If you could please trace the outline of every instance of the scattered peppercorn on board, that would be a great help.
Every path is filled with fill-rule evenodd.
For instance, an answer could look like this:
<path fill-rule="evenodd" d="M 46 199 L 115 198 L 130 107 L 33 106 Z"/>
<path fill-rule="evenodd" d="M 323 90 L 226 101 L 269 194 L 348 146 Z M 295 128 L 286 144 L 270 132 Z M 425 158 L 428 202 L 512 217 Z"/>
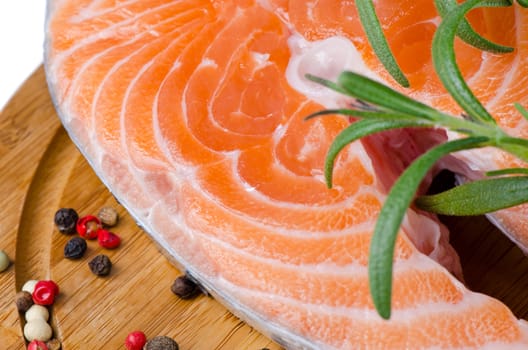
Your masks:
<path fill-rule="evenodd" d="M 150 338 L 159 335 L 170 336 L 178 342 L 181 350 L 242 349 L 258 350 L 265 348 L 272 350 L 281 349 L 278 345 L 239 320 L 212 298 L 202 295 L 193 300 L 180 300 L 170 291 L 174 280 L 181 274 L 158 249 L 145 233 L 135 225 L 133 220 L 115 200 L 94 174 L 61 127 L 48 93 L 43 70 L 39 68 L 18 91 L 0 114 L 0 198 L 2 205 L 0 219 L 0 248 L 6 251 L 13 263 L 5 272 L 0 273 L 0 349 L 26 349 L 22 334 L 23 321 L 17 311 L 14 300 L 16 294 L 28 279 L 51 279 L 58 283 L 61 291 L 52 308 L 51 321 L 55 334 L 62 342 L 63 350 L 82 349 L 124 349 L 124 342 L 130 331 L 141 330 Z M 528 259 L 522 253 L 483 218 L 456 219 L 448 218 L 447 222 L 452 231 L 452 242 L 461 255 L 466 281 L 470 288 L 500 298 L 521 318 L 528 318 Z M 123 239 L 118 249 L 106 250 L 93 241 L 88 241 L 88 249 L 81 260 L 71 260 L 64 258 L 63 248 L 72 236 L 59 233 L 53 222 L 54 213 L 61 207 L 73 207 L 82 216 L 96 213 L 106 205 L 117 207 L 120 217 L 119 224 L 112 229 Z M 114 264 L 108 277 L 98 277 L 91 273 L 87 262 L 100 253 L 108 254 Z"/>
<path fill-rule="evenodd" d="M 129 332 L 142 330 L 149 339 L 159 335 L 169 336 L 178 342 L 182 350 L 240 349 L 257 350 L 264 348 L 275 350 L 282 348 L 238 319 L 212 298 L 202 295 L 192 300 L 181 300 L 170 291 L 174 281 L 181 274 L 117 202 L 97 178 L 60 125 L 47 91 L 43 69 L 39 68 L 18 91 L 0 114 L 0 193 L 2 213 L 0 217 L 0 249 L 4 249 L 13 262 L 9 268 L 0 274 L 0 349 L 26 349 L 22 334 L 23 320 L 15 307 L 15 295 L 26 281 L 32 279 L 53 279 L 61 289 L 52 307 L 51 322 L 56 337 L 61 340 L 63 350 L 84 349 L 124 349 L 124 343 Z M 73 235 L 61 234 L 54 224 L 54 214 L 60 207 L 72 207 L 81 215 L 96 215 L 103 206 L 114 206 L 119 212 L 119 223 L 111 229 L 122 238 L 121 246 L 111 250 L 100 247 L 96 240 L 87 241 L 88 249 L 81 260 L 64 259 L 64 246 Z M 110 276 L 98 277 L 89 270 L 88 262 L 98 254 L 108 254 L 113 264 Z"/>

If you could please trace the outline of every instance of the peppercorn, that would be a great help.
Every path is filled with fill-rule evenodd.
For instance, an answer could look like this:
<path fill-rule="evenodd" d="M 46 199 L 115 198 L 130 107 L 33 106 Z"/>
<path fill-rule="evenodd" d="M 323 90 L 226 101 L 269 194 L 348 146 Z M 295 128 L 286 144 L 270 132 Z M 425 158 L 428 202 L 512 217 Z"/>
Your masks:
<path fill-rule="evenodd" d="M 197 284 L 187 275 L 183 275 L 176 278 L 170 290 L 176 295 L 182 299 L 191 299 L 197 296 L 201 293 L 201 290 Z"/>
<path fill-rule="evenodd" d="M 52 336 L 52 328 L 47 322 L 42 319 L 34 319 L 27 322 L 24 327 L 24 334 L 25 338 L 29 341 L 35 340 L 39 340 L 43 342 L 48 341 Z"/>
<path fill-rule="evenodd" d="M 15 296 L 15 303 L 19 312 L 24 313 L 34 304 L 31 293 L 24 291 L 20 291 L 22 292 L 18 292 Z"/>
<path fill-rule="evenodd" d="M 67 243 L 64 248 L 64 254 L 65 258 L 72 259 L 79 259 L 83 256 L 87 249 L 87 244 L 85 240 L 83 238 L 79 237 L 72 237 Z"/>
<path fill-rule="evenodd" d="M 55 224 L 60 232 L 66 234 L 71 234 L 75 233 L 76 225 L 79 218 L 78 214 L 74 209 L 70 208 L 60 208 L 55 214 L 54 220 Z"/>
<path fill-rule="evenodd" d="M 32 294 L 34 290 L 35 286 L 38 281 L 36 280 L 29 280 L 23 285 L 22 290 L 22 291 L 26 291 Z"/>
<path fill-rule="evenodd" d="M 100 276 L 105 276 L 111 273 L 112 264 L 108 256 L 103 254 L 101 254 L 96 256 L 89 262 L 90 271 L 91 270 L 95 275 Z"/>
<path fill-rule="evenodd" d="M 43 342 L 39 340 L 32 340 L 28 345 L 27 350 L 50 350 L 48 346 Z"/>
<path fill-rule="evenodd" d="M 88 239 L 96 239 L 98 234 L 98 230 L 102 227 L 100 221 L 97 217 L 90 215 L 82 217 L 78 220 L 76 225 L 77 231 L 81 237 Z"/>
<path fill-rule="evenodd" d="M 56 296 L 59 292 L 59 289 L 56 283 L 50 280 L 44 281 L 38 281 L 32 294 L 33 300 L 35 304 L 44 305 L 49 305 L 53 304 Z"/>
<path fill-rule="evenodd" d="M 6 270 L 10 265 L 11 263 L 9 258 L 6 252 L 2 250 L 0 250 L 0 272 L 2 272 Z"/>
<path fill-rule="evenodd" d="M 145 345 L 144 350 L 179 350 L 179 347 L 176 341 L 175 342 L 172 338 L 165 336 L 157 336 L 149 340 Z"/>
<path fill-rule="evenodd" d="M 104 229 L 100 229 L 99 231 L 98 229 L 98 242 L 100 246 L 105 248 L 112 249 L 117 248 L 120 244 L 121 240 L 119 236 L 114 233 Z"/>
<path fill-rule="evenodd" d="M 134 331 L 129 334 L 125 340 L 125 346 L 127 350 L 142 350 L 144 345 L 145 345 L 147 340 L 145 335 L 143 332 L 139 331 Z"/>
<path fill-rule="evenodd" d="M 50 340 L 49 339 L 46 343 L 46 347 L 47 345 L 48 350 L 60 350 L 61 348 L 61 344 L 59 340 L 55 338 L 54 338 Z"/>
<path fill-rule="evenodd" d="M 49 313 L 48 309 L 44 306 L 36 304 L 33 304 L 25 313 L 25 318 L 27 322 L 29 322 L 36 319 L 41 319 L 45 321 L 48 321 L 49 317 Z"/>
<path fill-rule="evenodd" d="M 113 207 L 107 207 L 109 206 L 101 208 L 101 209 L 97 215 L 102 224 L 108 227 L 111 227 L 115 226 L 118 222 L 119 218 L 118 213 Z"/>

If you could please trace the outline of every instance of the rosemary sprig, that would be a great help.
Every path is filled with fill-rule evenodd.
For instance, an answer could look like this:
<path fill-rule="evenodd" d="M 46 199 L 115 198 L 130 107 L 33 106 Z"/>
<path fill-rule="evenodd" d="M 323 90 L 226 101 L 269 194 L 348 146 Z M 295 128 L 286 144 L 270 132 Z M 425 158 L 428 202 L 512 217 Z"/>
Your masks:
<path fill-rule="evenodd" d="M 395 242 L 403 217 L 411 204 L 417 188 L 429 170 L 441 157 L 457 151 L 488 146 L 499 148 L 528 162 L 528 140 L 511 136 L 501 129 L 490 114 L 473 94 L 464 80 L 455 61 L 454 40 L 456 35 L 475 37 L 480 35 L 467 31 L 464 35 L 465 16 L 472 8 L 483 6 L 510 6 L 512 1 L 470 0 L 458 5 L 450 1 L 436 1 L 443 6 L 443 19 L 434 36 L 432 49 L 435 71 L 448 91 L 467 114 L 467 118 L 455 117 L 412 99 L 384 85 L 353 72 L 342 72 L 337 81 L 333 82 L 310 75 L 306 78 L 361 101 L 350 108 L 321 111 L 308 117 L 335 113 L 353 116 L 359 118 L 336 137 L 328 152 L 325 165 L 325 174 L 328 187 L 332 187 L 332 171 L 336 157 L 346 145 L 365 136 L 392 129 L 414 127 L 441 127 L 458 132 L 466 137 L 435 146 L 415 160 L 401 175 L 390 190 L 376 223 L 369 254 L 369 279 L 371 294 L 378 313 L 384 318 L 391 318 L 392 267 Z M 528 201 L 528 176 L 510 176 L 505 178 L 489 179 L 463 185 L 449 193 L 420 198 L 417 203 L 428 210 L 453 214 L 482 213 L 511 206 Z M 521 174 L 525 170 L 517 169 L 495 171 L 490 175 Z M 492 195 L 496 193 L 496 186 L 500 186 L 504 193 L 511 193 L 516 191 L 516 195 L 505 195 L 498 199 Z M 356 1 L 357 7 L 364 6 L 372 16 L 373 7 L 368 9 L 368 1 Z M 528 112 L 521 105 L 515 104 L 516 109 L 528 120 Z M 378 35 L 376 25 L 365 27 L 367 32 L 374 31 L 374 35 Z M 472 208 L 467 205 L 467 198 L 471 198 Z M 478 191 L 479 202 L 472 199 Z M 490 49 L 488 42 L 485 49 Z"/>

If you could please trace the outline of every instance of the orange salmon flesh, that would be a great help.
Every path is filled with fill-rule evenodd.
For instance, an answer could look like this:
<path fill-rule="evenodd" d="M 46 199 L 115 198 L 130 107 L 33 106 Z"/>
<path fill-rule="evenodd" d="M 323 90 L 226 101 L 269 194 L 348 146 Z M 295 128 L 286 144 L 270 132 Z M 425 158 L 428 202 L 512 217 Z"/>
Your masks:
<path fill-rule="evenodd" d="M 326 187 L 323 173 L 325 156 L 332 141 L 350 122 L 342 116 L 328 116 L 304 121 L 306 116 L 322 109 L 345 105 L 351 101 L 305 79 L 306 72 L 333 79 L 343 70 L 353 70 L 374 78 L 435 107 L 454 114 L 461 112 L 435 75 L 431 59 L 431 39 L 441 19 L 432 1 L 376 1 L 376 10 L 390 46 L 412 88 L 399 88 L 377 59 L 366 38 L 353 1 L 247 0 L 231 1 L 209 0 L 49 0 L 46 26 L 45 65 L 49 87 L 59 115 L 67 131 L 101 179 L 142 226 L 182 266 L 213 295 L 237 315 L 289 349 L 528 349 L 528 328 L 524 320 L 518 320 L 504 304 L 490 297 L 472 292 L 457 279 L 462 274 L 458 257 L 449 243 L 449 231 L 434 217 L 409 208 L 396 243 L 391 319 L 383 321 L 374 308 L 369 289 L 367 264 L 371 234 L 391 183 L 411 160 L 430 146 L 453 136 L 441 129 L 421 134 L 404 132 L 351 144 L 336 159 L 332 190 Z M 507 8 L 480 8 L 467 15 L 473 27 L 487 39 L 515 47 L 513 54 L 484 53 L 456 39 L 457 62 L 470 87 L 504 129 L 516 136 L 528 136 L 528 124 L 513 108 L 514 101 L 528 107 L 528 11 L 515 4 Z M 458 153 L 452 163 L 468 177 L 478 177 L 483 171 L 519 165 L 518 161 L 492 149 Z M 528 247 L 527 206 L 496 212 L 492 218 L 522 248 Z"/>

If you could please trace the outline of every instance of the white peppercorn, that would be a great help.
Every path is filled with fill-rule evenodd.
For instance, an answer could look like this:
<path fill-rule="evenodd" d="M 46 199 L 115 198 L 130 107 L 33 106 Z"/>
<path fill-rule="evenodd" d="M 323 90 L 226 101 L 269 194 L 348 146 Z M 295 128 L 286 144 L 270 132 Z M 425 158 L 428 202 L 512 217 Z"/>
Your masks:
<path fill-rule="evenodd" d="M 0 250 L 0 272 L 5 271 L 10 265 L 10 260 L 6 252 L 2 250 Z"/>
<path fill-rule="evenodd" d="M 51 339 L 53 332 L 51 326 L 47 322 L 42 319 L 33 319 L 27 323 L 24 327 L 24 337 L 29 341 L 35 340 L 39 340 L 45 342 Z"/>
<path fill-rule="evenodd" d="M 29 280 L 23 285 L 22 290 L 22 291 L 26 291 L 31 294 L 32 294 L 35 288 L 36 283 L 37 285 L 38 280 Z"/>
<path fill-rule="evenodd" d="M 25 316 L 26 321 L 29 322 L 36 319 L 41 319 L 45 321 L 48 321 L 49 317 L 49 313 L 48 309 L 44 306 L 36 304 L 34 304 L 26 311 Z"/>

